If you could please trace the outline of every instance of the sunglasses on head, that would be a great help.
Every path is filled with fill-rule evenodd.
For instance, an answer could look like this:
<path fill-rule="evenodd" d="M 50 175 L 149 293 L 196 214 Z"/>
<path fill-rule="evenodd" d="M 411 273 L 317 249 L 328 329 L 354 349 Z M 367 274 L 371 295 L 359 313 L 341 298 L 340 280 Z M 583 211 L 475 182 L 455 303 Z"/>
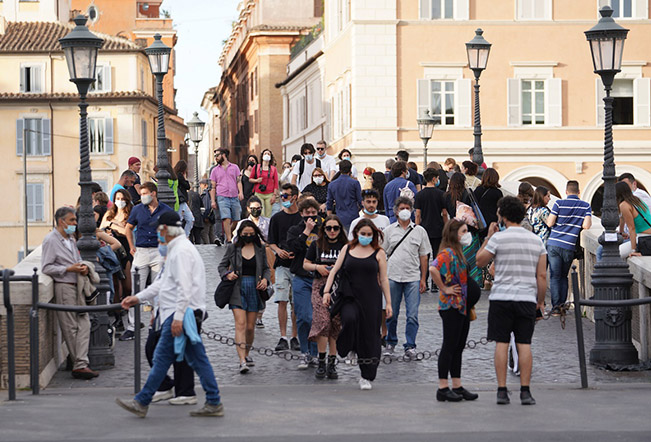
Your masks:
<path fill-rule="evenodd" d="M 326 226 L 323 228 L 327 231 L 332 231 L 336 232 L 340 230 L 340 226 L 336 225 L 334 226 Z"/>

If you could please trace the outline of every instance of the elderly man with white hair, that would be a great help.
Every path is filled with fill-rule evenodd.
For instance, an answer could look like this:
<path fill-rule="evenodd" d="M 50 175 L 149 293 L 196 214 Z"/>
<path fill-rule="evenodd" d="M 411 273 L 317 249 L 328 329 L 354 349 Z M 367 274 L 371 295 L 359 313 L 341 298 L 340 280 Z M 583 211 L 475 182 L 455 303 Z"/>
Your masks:
<path fill-rule="evenodd" d="M 146 416 L 149 404 L 175 358 L 175 338 L 183 336 L 186 340 L 183 356 L 190 366 L 198 375 L 206 395 L 206 403 L 201 409 L 190 412 L 190 416 L 223 416 L 224 410 L 213 370 L 198 332 L 199 328 L 195 318 L 201 319 L 206 309 L 205 302 L 205 273 L 203 261 L 193 244 L 188 240 L 182 227 L 180 217 L 176 212 L 166 211 L 161 214 L 157 221 L 157 229 L 159 244 L 159 250 L 166 260 L 161 276 L 145 290 L 136 295 L 125 298 L 122 302 L 123 308 L 127 309 L 141 302 L 158 297 L 160 314 L 162 325 L 161 336 L 154 354 L 153 365 L 143 389 L 131 400 L 116 399 L 117 404 L 128 411 L 142 418 Z"/>

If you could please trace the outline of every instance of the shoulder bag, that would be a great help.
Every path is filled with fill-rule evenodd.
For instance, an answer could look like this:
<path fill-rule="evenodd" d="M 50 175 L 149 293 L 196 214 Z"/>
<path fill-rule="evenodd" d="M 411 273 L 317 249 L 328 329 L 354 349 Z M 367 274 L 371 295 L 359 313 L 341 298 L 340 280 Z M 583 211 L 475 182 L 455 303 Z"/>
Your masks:
<path fill-rule="evenodd" d="M 400 240 L 396 245 L 391 251 L 391 252 L 387 254 L 387 262 L 392 255 L 395 251 L 400 245 L 414 229 L 413 225 L 412 227 L 411 225 L 410 227 Z"/>
<path fill-rule="evenodd" d="M 476 217 L 477 223 L 476 228 L 479 230 L 483 230 L 488 227 L 486 223 L 485 219 L 481 211 L 477 201 L 472 190 L 466 187 L 468 193 L 471 204 L 470 204 Z"/>
<path fill-rule="evenodd" d="M 231 298 L 237 279 L 233 280 L 232 281 L 224 277 L 219 284 L 216 289 L 214 294 L 214 298 L 216 306 L 222 309 L 228 304 Z"/>
<path fill-rule="evenodd" d="M 651 236 L 639 237 L 641 236 L 636 236 L 636 250 L 644 256 L 651 256 Z M 636 206 L 634 206 L 637 212 L 642 218 L 651 229 L 651 225 L 649 222 L 639 210 Z"/>

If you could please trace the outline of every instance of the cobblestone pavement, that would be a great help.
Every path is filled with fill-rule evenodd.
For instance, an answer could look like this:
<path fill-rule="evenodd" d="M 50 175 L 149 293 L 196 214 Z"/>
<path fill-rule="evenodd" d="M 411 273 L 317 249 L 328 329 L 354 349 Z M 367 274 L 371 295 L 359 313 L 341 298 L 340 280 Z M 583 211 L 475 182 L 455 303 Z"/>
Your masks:
<path fill-rule="evenodd" d="M 350 384 L 356 382 L 360 376 L 358 367 L 339 364 L 339 381 L 315 380 L 313 369 L 302 371 L 297 370 L 297 361 L 286 361 L 275 356 L 268 357 L 252 353 L 256 365 L 247 376 L 237 373 L 238 360 L 234 348 L 209 339 L 204 336 L 204 343 L 220 385 L 304 385 L 330 383 Z M 572 315 L 567 317 L 565 330 L 561 328 L 560 318 L 554 318 L 538 322 L 533 340 L 534 366 L 531 384 L 578 384 L 580 380 L 574 319 Z M 49 386 L 71 388 L 94 385 L 106 387 L 125 387 L 133 384 L 133 342 L 117 342 L 115 349 L 116 367 L 110 370 L 103 371 L 100 377 L 91 381 L 79 381 L 71 379 L 69 373 L 59 372 Z M 198 247 L 206 265 L 207 277 L 206 303 L 209 317 L 204 324 L 204 330 L 231 337 L 235 336 L 233 318 L 229 309 L 218 310 L 213 301 L 213 294 L 219 280 L 217 267 L 225 249 L 209 245 Z M 380 364 L 376 383 L 435 383 L 437 379 L 436 357 L 425 361 L 402 363 Z M 417 339 L 418 350 L 433 352 L 441 346 L 442 334 L 441 321 L 437 311 L 437 297 L 429 292 L 422 296 L 419 314 L 420 327 Z M 495 380 L 493 365 L 494 343 L 464 350 L 463 380 L 469 384 L 493 384 Z M 279 338 L 276 303 L 270 302 L 263 318 L 265 329 L 256 329 L 254 345 L 273 349 Z M 589 383 L 638 382 L 651 382 L 651 372 L 611 372 L 588 366 Z M 478 319 L 471 324 L 469 340 L 478 341 L 486 335 L 488 303 L 485 292 L 477 307 Z M 594 325 L 586 320 L 584 326 L 586 354 L 594 344 Z M 404 340 L 404 305 L 398 322 L 399 338 L 399 348 Z M 149 368 L 143 352 L 142 378 L 144 383 Z M 510 372 L 509 383 L 518 384 L 518 378 Z M 143 347 L 147 331 L 143 329 Z M 148 319 L 149 314 L 144 314 L 143 322 Z"/>

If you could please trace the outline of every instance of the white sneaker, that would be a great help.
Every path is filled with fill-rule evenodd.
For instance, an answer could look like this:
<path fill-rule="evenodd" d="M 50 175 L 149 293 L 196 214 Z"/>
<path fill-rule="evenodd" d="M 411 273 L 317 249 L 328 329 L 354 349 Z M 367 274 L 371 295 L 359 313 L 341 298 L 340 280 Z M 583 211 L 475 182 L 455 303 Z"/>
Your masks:
<path fill-rule="evenodd" d="M 308 354 L 304 354 L 303 357 L 299 363 L 297 367 L 297 369 L 301 370 L 305 370 L 308 369 L 313 358 Z"/>
<path fill-rule="evenodd" d="M 371 380 L 370 382 L 369 380 L 362 378 L 360 378 L 359 382 L 360 390 L 371 390 L 372 388 Z"/>
<path fill-rule="evenodd" d="M 355 360 L 356 362 L 357 357 L 356 353 L 354 351 L 350 351 L 347 355 L 344 361 L 346 363 L 344 364 L 351 365 Z"/>
<path fill-rule="evenodd" d="M 249 367 L 248 367 L 246 362 L 244 361 L 240 363 L 239 368 L 239 373 L 241 374 L 245 374 L 249 372 Z"/>
<path fill-rule="evenodd" d="M 168 403 L 171 405 L 193 405 L 197 404 L 197 397 L 195 396 L 180 396 L 169 399 Z"/>
<path fill-rule="evenodd" d="M 173 389 L 169 389 L 171 390 L 163 391 L 158 391 L 154 394 L 151 403 L 155 403 L 169 399 L 174 397 L 174 394 Z"/>

